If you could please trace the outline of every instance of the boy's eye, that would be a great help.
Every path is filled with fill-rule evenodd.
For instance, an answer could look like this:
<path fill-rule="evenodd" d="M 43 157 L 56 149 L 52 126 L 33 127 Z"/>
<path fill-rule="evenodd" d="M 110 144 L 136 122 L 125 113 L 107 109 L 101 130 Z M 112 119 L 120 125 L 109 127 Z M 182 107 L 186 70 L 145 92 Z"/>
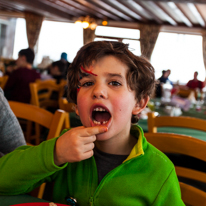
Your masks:
<path fill-rule="evenodd" d="M 112 81 L 108 84 L 114 86 L 120 86 L 122 84 L 116 81 Z"/>
<path fill-rule="evenodd" d="M 86 87 L 94 85 L 93 84 L 93 82 L 86 82 L 80 85 L 83 87 Z"/>

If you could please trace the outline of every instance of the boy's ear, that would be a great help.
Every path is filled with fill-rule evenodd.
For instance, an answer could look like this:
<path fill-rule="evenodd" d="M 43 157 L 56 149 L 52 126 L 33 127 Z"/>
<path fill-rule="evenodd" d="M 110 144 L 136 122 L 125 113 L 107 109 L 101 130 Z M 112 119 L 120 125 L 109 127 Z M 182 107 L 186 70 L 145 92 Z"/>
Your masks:
<path fill-rule="evenodd" d="M 140 102 L 136 103 L 135 107 L 133 109 L 132 114 L 135 115 L 139 114 L 142 110 L 146 107 L 149 100 L 150 99 L 148 95 L 147 97 L 141 99 Z"/>

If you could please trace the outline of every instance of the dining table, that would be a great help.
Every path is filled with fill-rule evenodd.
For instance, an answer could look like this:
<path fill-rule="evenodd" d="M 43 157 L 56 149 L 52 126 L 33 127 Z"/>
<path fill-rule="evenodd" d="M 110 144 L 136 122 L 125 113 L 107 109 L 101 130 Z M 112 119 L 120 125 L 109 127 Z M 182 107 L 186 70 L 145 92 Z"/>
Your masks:
<path fill-rule="evenodd" d="M 48 201 L 34 197 L 30 195 L 24 194 L 22 195 L 15 195 L 9 196 L 7 195 L 3 196 L 5 195 L 0 196 L 0 206 L 8 206 L 24 203 L 42 202 L 50 202 Z"/>

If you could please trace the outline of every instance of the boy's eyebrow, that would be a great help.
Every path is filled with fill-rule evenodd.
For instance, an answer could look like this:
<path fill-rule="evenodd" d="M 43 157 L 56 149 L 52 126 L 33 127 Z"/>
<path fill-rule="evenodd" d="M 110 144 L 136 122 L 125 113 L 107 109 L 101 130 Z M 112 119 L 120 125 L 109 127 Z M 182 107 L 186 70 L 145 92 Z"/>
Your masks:
<path fill-rule="evenodd" d="M 106 76 L 115 77 L 123 78 L 123 76 L 121 74 L 117 73 L 106 73 Z"/>
<path fill-rule="evenodd" d="M 123 79 L 123 76 L 119 73 L 111 73 L 107 72 L 106 74 L 105 72 L 105 76 L 114 77 L 118 77 L 122 79 Z M 98 75 L 89 72 L 83 72 L 82 75 L 82 79 L 84 77 L 88 77 L 92 74 L 92 75 L 96 76 Z"/>

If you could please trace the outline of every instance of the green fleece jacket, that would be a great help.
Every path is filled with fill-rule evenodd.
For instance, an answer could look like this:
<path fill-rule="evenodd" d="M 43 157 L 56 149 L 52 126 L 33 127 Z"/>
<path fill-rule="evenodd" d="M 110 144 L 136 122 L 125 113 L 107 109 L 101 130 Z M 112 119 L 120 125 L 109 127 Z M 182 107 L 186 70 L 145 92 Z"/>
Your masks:
<path fill-rule="evenodd" d="M 137 138 L 138 140 L 127 159 L 120 165 L 107 174 L 98 185 L 98 176 L 94 156 L 88 159 L 80 162 L 63 164 L 60 168 L 54 164 L 53 154 L 56 138 L 44 142 L 37 146 L 23 146 L 18 148 L 14 151 L 0 158 L 0 195 L 14 195 L 26 193 L 32 190 L 44 182 L 54 182 L 53 197 L 53 201 L 57 203 L 66 203 L 65 197 L 72 197 L 76 199 L 79 206 L 86 206 L 90 205 L 99 206 L 168 206 L 183 206 L 184 204 L 181 199 L 180 188 L 173 164 L 163 153 L 147 142 L 142 130 L 139 126 L 132 126 L 131 130 L 131 134 Z"/>

